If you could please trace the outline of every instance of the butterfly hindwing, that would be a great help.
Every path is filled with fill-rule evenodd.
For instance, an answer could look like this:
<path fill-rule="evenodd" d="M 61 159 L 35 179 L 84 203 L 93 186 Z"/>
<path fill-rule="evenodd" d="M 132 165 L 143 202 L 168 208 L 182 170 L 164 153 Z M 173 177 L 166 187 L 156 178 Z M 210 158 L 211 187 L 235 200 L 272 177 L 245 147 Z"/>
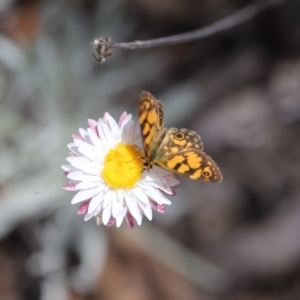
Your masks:
<path fill-rule="evenodd" d="M 175 128 L 170 128 L 167 132 L 158 150 L 158 157 L 156 164 L 175 173 L 188 177 L 191 179 L 201 179 L 205 181 L 219 182 L 223 179 L 221 173 L 215 162 L 207 155 L 203 151 L 203 145 L 199 135 L 195 132 L 184 128 L 179 129 Z"/>

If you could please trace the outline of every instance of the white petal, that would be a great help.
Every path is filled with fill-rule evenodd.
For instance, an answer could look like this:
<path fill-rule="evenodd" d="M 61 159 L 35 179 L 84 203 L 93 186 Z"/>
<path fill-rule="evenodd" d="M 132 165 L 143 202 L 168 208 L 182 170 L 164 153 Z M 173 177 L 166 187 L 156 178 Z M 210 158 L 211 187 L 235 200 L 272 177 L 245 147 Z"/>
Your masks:
<path fill-rule="evenodd" d="M 125 202 L 125 198 L 124 191 L 122 190 L 117 190 L 115 194 L 116 196 L 116 200 L 115 198 L 113 204 L 112 209 L 112 213 L 113 215 L 117 221 L 115 222 L 120 226 L 124 217 L 125 217 L 127 211 L 127 207 Z M 121 222 L 120 220 L 121 217 Z"/>
<path fill-rule="evenodd" d="M 127 206 L 131 214 L 135 219 L 138 225 L 140 225 L 142 221 L 142 216 L 141 212 L 138 207 L 137 201 L 134 195 L 132 193 L 131 195 L 125 194 L 125 198 Z"/>
<path fill-rule="evenodd" d="M 101 174 L 101 171 L 103 167 L 103 164 L 101 163 L 94 163 L 94 165 L 84 167 L 82 171 L 87 174 L 90 175 L 94 175 L 98 177 L 99 177 L 99 174 Z"/>
<path fill-rule="evenodd" d="M 116 121 L 109 115 L 107 118 L 106 123 L 108 124 L 111 131 L 114 135 L 119 137 L 121 132 L 119 127 Z"/>
<path fill-rule="evenodd" d="M 171 204 L 171 201 L 164 196 L 160 191 L 155 188 L 153 188 L 150 184 L 147 189 L 147 193 L 153 201 L 154 201 L 161 205 L 164 204 Z"/>
<path fill-rule="evenodd" d="M 98 161 L 99 159 L 98 155 L 97 157 L 98 152 L 95 146 L 87 144 L 86 142 L 79 140 L 75 140 L 76 145 L 78 146 L 78 150 L 81 154 L 81 156 L 85 156 L 89 158 L 90 160 L 94 161 Z"/>
<path fill-rule="evenodd" d="M 127 212 L 127 208 L 123 207 L 122 208 L 119 212 L 119 214 L 116 218 L 116 226 L 119 227 L 120 227 L 120 226 L 122 223 Z"/>
<path fill-rule="evenodd" d="M 78 149 L 78 147 L 75 143 L 71 143 L 67 145 L 68 149 L 74 154 L 77 156 L 81 156 L 81 154 Z"/>
<path fill-rule="evenodd" d="M 124 191 L 122 190 L 118 190 L 116 191 L 117 195 L 117 200 L 120 205 L 123 206 L 125 205 L 124 196 L 125 198 L 124 194 Z"/>
<path fill-rule="evenodd" d="M 111 198 L 112 204 L 112 216 L 116 218 L 116 217 L 119 213 L 120 209 L 122 208 L 118 202 L 117 195 L 116 193 L 112 193 L 112 200 Z"/>
<path fill-rule="evenodd" d="M 164 177 L 165 180 L 168 185 L 172 187 L 177 185 L 180 184 L 179 180 L 174 177 L 171 176 L 168 176 Z"/>
<path fill-rule="evenodd" d="M 94 210 L 93 215 L 95 216 L 99 215 L 99 212 L 100 214 L 103 208 L 103 202 L 101 202 L 98 207 Z"/>
<path fill-rule="evenodd" d="M 151 221 L 153 216 L 151 204 L 149 203 L 145 206 L 147 207 L 142 208 L 143 211 L 145 215 L 148 219 L 149 220 Z"/>
<path fill-rule="evenodd" d="M 167 185 L 165 185 L 161 183 L 155 182 L 151 182 L 150 184 L 156 188 L 160 189 L 159 190 L 163 191 L 168 194 L 171 195 L 173 194 L 173 192 L 171 188 Z"/>
<path fill-rule="evenodd" d="M 104 184 L 102 180 L 100 180 L 98 187 L 97 186 L 95 194 L 97 194 L 102 191 L 106 193 L 108 191 L 108 187 Z"/>
<path fill-rule="evenodd" d="M 95 149 L 91 148 L 94 146 L 87 146 L 87 144 L 85 145 L 81 145 L 83 146 L 78 147 L 78 149 L 81 153 L 81 156 L 84 156 L 88 158 L 92 161 L 97 162 L 101 161 L 103 157 L 99 155 L 98 154 L 95 150 Z"/>
<path fill-rule="evenodd" d="M 95 192 L 95 189 L 91 189 L 87 190 L 83 190 L 78 192 L 73 198 L 71 202 L 73 204 L 75 204 L 85 200 L 87 200 L 93 197 Z"/>
<path fill-rule="evenodd" d="M 108 190 L 105 194 L 105 196 L 103 206 L 104 208 L 110 205 L 111 204 L 114 192 L 110 190 Z"/>
<path fill-rule="evenodd" d="M 87 165 L 91 165 L 95 163 L 91 162 L 88 158 L 82 156 L 78 157 L 79 156 L 69 156 L 71 157 L 67 157 L 66 159 L 70 164 L 79 169 L 81 169 L 87 166 Z"/>
<path fill-rule="evenodd" d="M 107 147 L 111 148 L 115 146 L 116 144 L 116 140 L 106 124 L 104 124 L 101 128 L 101 133 L 100 131 L 101 139 L 105 145 Z"/>
<path fill-rule="evenodd" d="M 88 135 L 86 130 L 82 128 L 79 128 L 79 132 L 84 141 L 88 141 L 86 139 Z"/>
<path fill-rule="evenodd" d="M 110 201 L 110 204 L 106 207 L 103 209 L 102 218 L 102 220 L 104 225 L 108 225 L 107 224 L 110 219 L 111 215 L 111 210 L 112 206 Z"/>
<path fill-rule="evenodd" d="M 83 181 L 87 181 L 98 182 L 100 181 L 100 177 L 98 176 L 87 175 L 85 174 L 81 171 L 74 171 L 76 172 L 72 172 L 67 175 L 67 178 L 74 180 Z"/>
<path fill-rule="evenodd" d="M 61 168 L 65 171 L 70 172 L 74 171 L 78 171 L 78 169 L 77 169 L 71 165 L 70 164 L 68 165 L 62 165 Z"/>
<path fill-rule="evenodd" d="M 121 127 L 122 130 L 126 125 L 132 118 L 132 115 L 130 114 L 129 113 L 123 121 Z"/>
<path fill-rule="evenodd" d="M 94 213 L 89 214 L 87 213 L 84 218 L 84 221 L 88 221 L 89 220 L 93 217 L 94 217 Z"/>
<path fill-rule="evenodd" d="M 100 130 L 104 123 L 103 119 L 101 118 L 99 118 L 98 121 L 97 126 L 97 130 L 100 138 L 102 141 L 102 138 L 100 134 Z"/>
<path fill-rule="evenodd" d="M 76 185 L 76 189 L 80 190 L 92 188 L 96 188 L 99 184 L 98 182 L 92 182 L 86 181 L 88 182 L 80 182 L 77 184 Z"/>
<path fill-rule="evenodd" d="M 89 204 L 88 211 L 88 213 L 91 213 L 95 211 L 103 201 L 104 199 L 104 194 L 105 193 L 101 192 L 99 193 L 92 198 Z"/>
<path fill-rule="evenodd" d="M 149 203 L 149 199 L 145 192 L 141 189 L 138 187 L 136 187 L 132 189 L 132 193 L 136 196 L 136 198 L 145 203 Z"/>
<path fill-rule="evenodd" d="M 93 212 L 89 214 L 89 213 L 86 214 L 84 218 L 85 221 L 87 221 L 93 217 L 97 216 L 101 211 L 102 209 L 102 204 L 100 204 L 98 208 Z"/>
<path fill-rule="evenodd" d="M 102 148 L 101 149 L 103 148 L 103 143 L 92 129 L 88 128 L 88 133 L 92 143 L 98 148 Z"/>
<path fill-rule="evenodd" d="M 132 144 L 133 138 L 133 133 L 134 123 L 131 119 L 124 127 L 123 132 L 122 130 L 121 141 L 124 143 Z"/>
<path fill-rule="evenodd" d="M 100 170 L 102 170 L 102 168 L 103 164 L 99 162 L 93 162 L 88 159 L 88 158 L 81 156 L 80 157 L 76 156 L 70 156 L 72 157 L 67 157 L 67 161 L 70 162 L 73 167 L 73 171 L 81 171 L 86 174 L 96 175 L 100 174 Z"/>
<path fill-rule="evenodd" d="M 168 185 L 164 184 L 165 182 L 166 181 L 154 172 L 151 169 L 151 171 L 146 173 L 144 179 L 144 180 L 148 181 L 151 185 L 169 194 L 172 194 L 172 190 L 171 189 Z"/>

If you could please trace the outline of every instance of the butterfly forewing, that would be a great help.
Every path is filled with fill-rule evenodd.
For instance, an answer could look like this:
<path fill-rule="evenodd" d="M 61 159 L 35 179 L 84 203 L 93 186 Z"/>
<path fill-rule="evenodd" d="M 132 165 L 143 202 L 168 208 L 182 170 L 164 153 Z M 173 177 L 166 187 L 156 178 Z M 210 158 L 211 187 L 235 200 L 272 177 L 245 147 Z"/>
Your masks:
<path fill-rule="evenodd" d="M 148 157 L 151 157 L 151 152 L 155 152 L 155 149 L 158 148 L 163 137 L 165 132 L 164 127 L 164 123 L 163 118 L 164 116 L 162 103 L 154 98 L 149 92 L 144 91 L 140 94 L 139 105 L 139 121 L 141 129 L 143 140 L 144 149 Z"/>

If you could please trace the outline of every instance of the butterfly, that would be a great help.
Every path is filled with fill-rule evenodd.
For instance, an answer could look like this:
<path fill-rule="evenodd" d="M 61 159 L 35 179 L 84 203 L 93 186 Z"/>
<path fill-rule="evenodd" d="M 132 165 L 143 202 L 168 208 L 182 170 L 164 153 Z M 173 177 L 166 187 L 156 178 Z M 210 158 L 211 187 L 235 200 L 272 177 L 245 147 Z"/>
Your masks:
<path fill-rule="evenodd" d="M 144 91 L 140 93 L 139 102 L 139 120 L 145 154 L 144 158 L 144 163 L 145 169 L 150 169 L 155 165 L 159 166 L 176 174 L 182 175 L 194 180 L 201 179 L 208 182 L 221 182 L 222 175 L 217 165 L 210 156 L 204 153 L 203 148 L 203 144 L 199 135 L 194 131 L 183 128 L 166 128 L 164 125 L 164 117 L 163 106 L 161 102 L 148 92 Z"/>

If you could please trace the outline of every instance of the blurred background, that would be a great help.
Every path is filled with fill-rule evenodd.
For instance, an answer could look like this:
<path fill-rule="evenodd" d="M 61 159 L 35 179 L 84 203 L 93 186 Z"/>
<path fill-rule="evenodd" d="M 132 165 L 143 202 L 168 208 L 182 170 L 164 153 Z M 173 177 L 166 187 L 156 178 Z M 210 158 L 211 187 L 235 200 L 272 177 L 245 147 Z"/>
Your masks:
<path fill-rule="evenodd" d="M 287 0 L 280 6 L 268 9 L 251 20 L 232 29 L 204 40 L 155 49 L 128 51 L 117 50 L 102 66 L 92 57 L 93 49 L 90 43 L 97 37 L 111 37 L 114 43 L 150 39 L 193 30 L 212 23 L 229 15 L 252 2 L 247 0 L 56 0 L 1 0 L 0 8 L 0 300 L 7 300 L 80 300 L 102 299 L 107 300 L 150 300 L 154 299 L 187 300 L 259 300 L 300 299 L 300 9 L 300 0 Z M 66 180 L 60 167 L 68 154 L 67 144 L 80 127 L 87 128 L 87 118 L 99 119 L 106 110 L 116 118 L 125 110 L 137 117 L 137 98 L 141 90 L 148 90 L 164 103 L 167 127 L 184 127 L 195 130 L 201 135 L 206 151 L 219 165 L 224 177 L 222 184 L 209 184 L 181 178 L 177 196 L 171 199 L 173 203 L 162 216 L 156 212 L 152 223 L 144 219 L 142 226 L 130 230 L 124 222 L 120 229 L 97 226 L 95 220 L 84 222 L 70 203 L 73 194 L 60 189 Z"/>

